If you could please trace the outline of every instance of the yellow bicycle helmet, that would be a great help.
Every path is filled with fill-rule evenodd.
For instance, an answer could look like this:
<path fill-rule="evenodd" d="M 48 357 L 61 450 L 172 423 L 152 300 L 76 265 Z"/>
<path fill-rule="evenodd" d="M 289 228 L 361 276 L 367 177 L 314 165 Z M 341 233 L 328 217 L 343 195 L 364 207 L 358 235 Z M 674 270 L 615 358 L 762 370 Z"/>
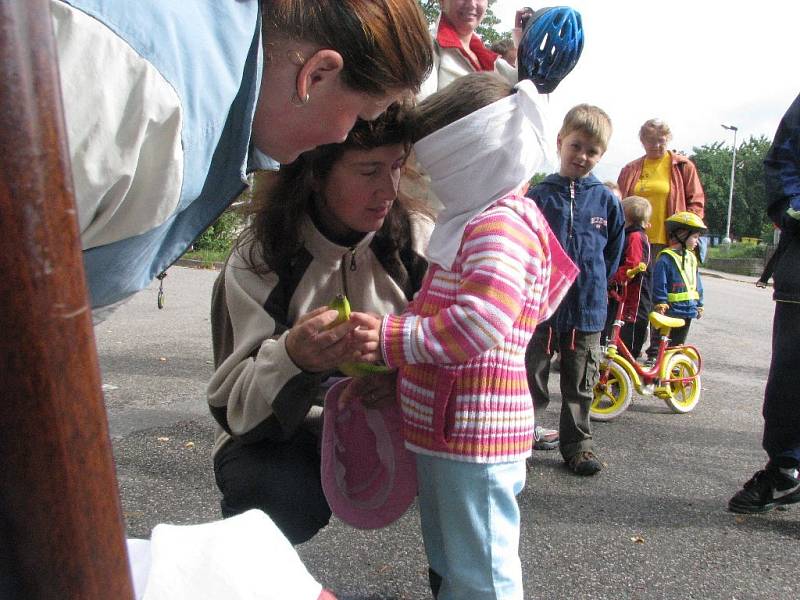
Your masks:
<path fill-rule="evenodd" d="M 671 234 L 677 230 L 682 229 L 689 231 L 690 233 L 707 231 L 707 228 L 699 216 L 691 212 L 686 211 L 682 211 L 674 214 L 665 220 L 665 224 L 668 234 Z"/>

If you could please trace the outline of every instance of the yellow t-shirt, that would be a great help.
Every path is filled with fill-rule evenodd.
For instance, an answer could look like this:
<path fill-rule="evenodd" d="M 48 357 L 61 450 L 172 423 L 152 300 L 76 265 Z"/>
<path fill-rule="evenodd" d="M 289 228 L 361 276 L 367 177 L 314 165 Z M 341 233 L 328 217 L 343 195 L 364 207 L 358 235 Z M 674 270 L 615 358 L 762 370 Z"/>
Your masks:
<path fill-rule="evenodd" d="M 667 205 L 670 188 L 670 180 L 671 158 L 668 152 L 663 157 L 656 159 L 645 159 L 640 177 L 634 189 L 634 194 L 644 197 L 650 202 L 652 210 L 650 226 L 646 231 L 649 241 L 654 244 L 667 244 L 668 240 L 664 221 L 671 215 L 667 215 Z"/>

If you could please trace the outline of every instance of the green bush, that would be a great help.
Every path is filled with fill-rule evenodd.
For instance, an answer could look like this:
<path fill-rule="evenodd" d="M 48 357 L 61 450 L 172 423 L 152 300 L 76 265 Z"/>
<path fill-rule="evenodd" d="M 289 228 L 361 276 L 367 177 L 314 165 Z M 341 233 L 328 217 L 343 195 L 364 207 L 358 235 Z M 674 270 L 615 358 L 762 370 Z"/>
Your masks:
<path fill-rule="evenodd" d="M 193 244 L 194 250 L 199 251 L 209 251 L 223 253 L 227 253 L 236 239 L 244 224 L 244 219 L 236 210 L 228 210 L 221 215 Z"/>
<path fill-rule="evenodd" d="M 708 253 L 708 258 L 763 258 L 766 254 L 768 246 L 764 244 L 755 245 L 751 244 L 743 244 L 734 242 L 729 245 L 721 245 L 709 248 Z"/>

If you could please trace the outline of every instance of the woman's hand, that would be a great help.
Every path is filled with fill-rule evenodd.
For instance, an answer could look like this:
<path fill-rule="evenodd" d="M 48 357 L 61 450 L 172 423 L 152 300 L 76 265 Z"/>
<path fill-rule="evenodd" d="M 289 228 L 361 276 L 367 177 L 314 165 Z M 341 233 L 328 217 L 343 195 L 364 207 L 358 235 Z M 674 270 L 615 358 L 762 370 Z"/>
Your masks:
<path fill-rule="evenodd" d="M 375 374 L 362 377 L 353 378 L 341 395 L 339 400 L 342 405 L 351 401 L 359 401 L 367 408 L 379 409 L 396 402 L 396 388 L 397 370 L 384 374 Z"/>
<path fill-rule="evenodd" d="M 358 325 L 357 321 L 349 320 L 334 327 L 328 328 L 338 319 L 338 311 L 325 307 L 320 307 L 302 316 L 290 330 L 286 339 L 286 350 L 292 361 L 301 369 L 308 372 L 322 372 L 334 369 L 342 362 L 356 359 L 360 361 L 359 343 L 353 336 L 354 331 Z"/>

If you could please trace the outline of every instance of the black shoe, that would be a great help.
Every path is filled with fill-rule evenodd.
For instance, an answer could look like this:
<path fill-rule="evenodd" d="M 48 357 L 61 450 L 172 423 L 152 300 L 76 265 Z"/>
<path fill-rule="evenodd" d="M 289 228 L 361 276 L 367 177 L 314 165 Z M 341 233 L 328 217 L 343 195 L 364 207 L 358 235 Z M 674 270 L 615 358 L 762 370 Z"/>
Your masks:
<path fill-rule="evenodd" d="M 784 469 L 768 465 L 766 469 L 758 471 L 729 501 L 728 508 L 731 512 L 753 514 L 768 512 L 779 506 L 800 502 L 800 481 L 797 468 L 791 469 Z"/>
<path fill-rule="evenodd" d="M 442 584 L 442 576 L 429 567 L 428 570 L 429 583 L 434 600 L 438 599 L 438 595 Z"/>
<path fill-rule="evenodd" d="M 582 476 L 590 476 L 595 474 L 602 470 L 602 465 L 595 455 L 590 451 L 583 451 L 576 454 L 568 459 L 567 464 L 568 467 L 574 474 Z"/>

